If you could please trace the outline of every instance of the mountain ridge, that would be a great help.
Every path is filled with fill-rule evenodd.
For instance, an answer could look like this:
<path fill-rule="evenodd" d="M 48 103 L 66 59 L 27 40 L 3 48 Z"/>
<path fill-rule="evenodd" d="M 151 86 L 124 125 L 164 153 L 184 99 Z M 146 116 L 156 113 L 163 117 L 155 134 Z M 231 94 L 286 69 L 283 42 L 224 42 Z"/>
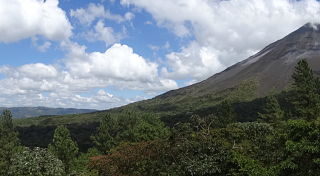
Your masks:
<path fill-rule="evenodd" d="M 42 116 L 54 116 L 72 114 L 77 114 L 90 113 L 98 111 L 99 110 L 91 109 L 87 109 L 67 108 L 53 108 L 41 106 L 36 106 L 38 107 L 0 107 L 0 111 L 7 109 L 11 111 L 14 118 L 24 118 Z"/>

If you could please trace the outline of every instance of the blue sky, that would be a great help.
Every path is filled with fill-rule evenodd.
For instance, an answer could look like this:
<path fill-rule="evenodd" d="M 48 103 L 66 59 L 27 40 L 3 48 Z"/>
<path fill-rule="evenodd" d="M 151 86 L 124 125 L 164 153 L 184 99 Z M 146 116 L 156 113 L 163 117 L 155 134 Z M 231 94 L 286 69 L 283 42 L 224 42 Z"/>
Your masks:
<path fill-rule="evenodd" d="M 106 109 L 153 97 L 169 90 L 176 89 L 203 80 L 248 57 L 261 49 L 268 44 L 283 37 L 308 22 L 319 23 L 320 3 L 315 0 L 292 1 L 288 0 L 232 0 L 228 1 L 210 0 L 164 0 L 160 1 L 138 0 L 0 0 L 0 64 L 0 106 L 40 106 Z"/>

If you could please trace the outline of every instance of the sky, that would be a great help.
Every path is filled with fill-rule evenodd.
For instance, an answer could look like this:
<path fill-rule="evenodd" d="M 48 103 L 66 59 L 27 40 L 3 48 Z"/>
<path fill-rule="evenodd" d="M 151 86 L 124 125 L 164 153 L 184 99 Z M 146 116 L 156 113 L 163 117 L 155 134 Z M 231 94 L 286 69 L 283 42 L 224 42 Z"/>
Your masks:
<path fill-rule="evenodd" d="M 201 81 L 254 54 L 267 45 L 285 36 L 308 22 L 315 23 L 320 23 L 320 2 L 316 0 L 152 0 L 9 0 L 0 0 L 0 106 L 5 107 L 34 106 L 105 109 L 121 106 L 133 102 L 151 98 L 167 91 L 183 87 Z"/>

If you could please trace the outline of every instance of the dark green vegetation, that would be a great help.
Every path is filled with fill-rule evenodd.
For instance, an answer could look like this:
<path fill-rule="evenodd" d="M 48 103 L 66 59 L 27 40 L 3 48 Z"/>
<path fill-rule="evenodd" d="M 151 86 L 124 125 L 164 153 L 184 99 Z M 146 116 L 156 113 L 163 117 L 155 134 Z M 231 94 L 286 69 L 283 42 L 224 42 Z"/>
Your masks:
<path fill-rule="evenodd" d="M 6 109 L 10 110 L 14 118 L 24 118 L 42 116 L 49 116 L 58 115 L 75 114 L 88 113 L 95 112 L 98 110 L 90 109 L 83 109 L 65 108 L 57 108 L 39 107 L 16 107 L 8 108 L 0 107 L 0 111 L 2 111 Z"/>
<path fill-rule="evenodd" d="M 119 109 L 91 114 L 92 119 L 86 123 L 81 123 L 86 119 L 85 115 L 76 115 L 57 118 L 43 117 L 21 120 L 16 123 L 25 122 L 24 126 L 14 128 L 10 111 L 4 111 L 0 119 L 0 176 L 20 176 L 24 175 L 47 176 L 63 175 L 104 176 L 148 176 L 152 175 L 189 176 L 218 176 L 223 175 L 246 176 L 298 176 L 303 175 L 318 176 L 320 171 L 320 82 L 304 59 L 298 62 L 292 77 L 294 82 L 289 90 L 271 94 L 263 98 L 255 98 L 254 92 L 254 80 L 249 80 L 232 89 L 228 89 L 215 96 L 208 97 L 202 101 L 195 99 L 193 105 L 198 104 L 197 108 L 187 110 L 189 106 L 173 111 L 166 113 L 149 109 L 145 110 L 137 110 L 138 103 Z M 20 144 L 16 130 L 19 131 Z M 33 149 L 23 147 L 24 145 Z"/>

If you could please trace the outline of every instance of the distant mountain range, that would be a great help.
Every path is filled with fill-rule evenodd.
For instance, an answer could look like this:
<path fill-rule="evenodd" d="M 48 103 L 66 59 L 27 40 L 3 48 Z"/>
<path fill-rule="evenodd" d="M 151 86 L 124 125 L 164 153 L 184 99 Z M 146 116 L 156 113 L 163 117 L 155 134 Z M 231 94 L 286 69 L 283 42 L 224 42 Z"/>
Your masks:
<path fill-rule="evenodd" d="M 0 111 L 4 110 L 5 109 L 9 109 L 12 113 L 14 118 L 26 118 L 30 117 L 47 116 L 61 115 L 72 114 L 76 114 L 89 113 L 94 112 L 99 110 L 91 109 L 84 109 L 66 108 L 57 108 L 39 107 L 12 107 L 10 108 L 0 107 Z"/>

